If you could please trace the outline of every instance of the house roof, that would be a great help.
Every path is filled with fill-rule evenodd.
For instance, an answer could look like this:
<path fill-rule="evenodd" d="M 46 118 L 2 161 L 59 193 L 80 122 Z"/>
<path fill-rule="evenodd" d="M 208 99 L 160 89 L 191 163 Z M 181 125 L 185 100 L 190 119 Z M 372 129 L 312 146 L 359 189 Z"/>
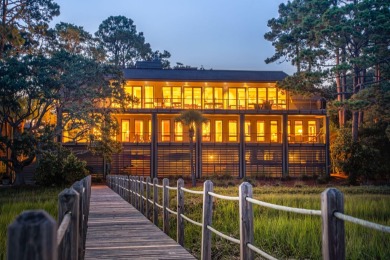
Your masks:
<path fill-rule="evenodd" d="M 179 81 L 196 81 L 219 82 L 274 82 L 282 80 L 289 75 L 281 71 L 252 71 L 230 70 L 214 70 L 180 69 L 147 69 L 133 68 L 131 69 L 124 69 L 124 75 L 125 79 L 134 80 Z"/>

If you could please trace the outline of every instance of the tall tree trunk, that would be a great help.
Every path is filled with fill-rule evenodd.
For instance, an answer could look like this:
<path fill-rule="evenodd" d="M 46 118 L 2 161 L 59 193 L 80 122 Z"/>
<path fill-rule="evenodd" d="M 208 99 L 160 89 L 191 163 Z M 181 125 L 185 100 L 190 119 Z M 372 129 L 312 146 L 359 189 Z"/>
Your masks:
<path fill-rule="evenodd" d="M 380 80 L 381 75 L 380 74 L 380 65 L 378 64 L 376 64 L 375 69 L 375 81 L 377 84 Z"/>
<path fill-rule="evenodd" d="M 352 140 L 354 143 L 358 141 L 358 136 L 359 118 L 359 112 L 357 111 L 353 111 L 352 114 Z M 356 94 L 359 92 L 359 86 L 360 88 L 359 81 L 359 70 L 357 66 L 355 64 L 354 69 L 353 88 L 353 93 Z"/>
<path fill-rule="evenodd" d="M 344 101 L 343 100 L 343 89 L 341 81 L 341 74 L 338 70 L 336 74 L 336 81 L 337 99 L 340 102 Z M 343 127 L 345 122 L 344 119 L 344 115 L 345 109 L 342 107 L 341 107 L 338 112 L 339 118 L 339 126 L 342 127 Z M 336 52 L 336 66 L 340 65 L 340 56 L 339 49 L 337 49 Z"/>
<path fill-rule="evenodd" d="M 364 85 L 366 81 L 366 69 L 363 69 L 360 77 L 360 90 L 362 90 L 366 87 Z M 359 113 L 358 126 L 360 129 L 363 125 L 364 119 L 364 111 L 360 110 Z"/>

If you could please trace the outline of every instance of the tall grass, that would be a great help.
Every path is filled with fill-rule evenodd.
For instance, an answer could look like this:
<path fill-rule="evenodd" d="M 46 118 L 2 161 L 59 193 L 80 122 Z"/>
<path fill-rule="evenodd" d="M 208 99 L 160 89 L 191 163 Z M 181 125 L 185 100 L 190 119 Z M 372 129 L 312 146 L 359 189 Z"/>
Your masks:
<path fill-rule="evenodd" d="M 254 223 L 255 245 L 277 258 L 286 259 L 321 259 L 321 218 L 317 216 L 311 216 L 279 211 L 254 205 Z M 390 226 L 390 187 L 341 187 L 345 197 L 345 213 L 363 219 Z M 390 235 L 355 225 L 350 223 L 345 223 L 346 235 L 346 251 L 347 259 L 390 259 Z M 320 209 L 320 193 L 325 189 L 321 187 L 287 188 L 283 187 L 254 187 L 254 197 L 260 200 L 281 205 L 310 209 Z M 239 225 L 238 202 L 214 199 L 212 226 L 223 233 L 239 239 Z M 212 259 L 239 259 L 239 246 L 213 235 L 212 242 Z M 185 221 L 185 248 L 200 259 L 201 235 L 201 228 Z M 202 196 L 185 193 L 185 215 L 199 222 L 202 218 Z M 216 187 L 215 192 L 226 195 L 238 196 L 238 187 L 220 188 Z M 176 218 L 171 214 L 171 230 L 170 234 L 175 240 Z M 171 192 L 170 208 L 175 209 L 175 196 Z"/>
<path fill-rule="evenodd" d="M 0 259 L 5 259 L 6 248 L 7 228 L 10 223 L 13 222 L 16 217 L 25 210 L 42 209 L 48 212 L 55 219 L 57 219 L 58 211 L 57 200 L 58 202 L 58 195 L 63 188 L 54 188 L 32 187 L 13 188 L 8 188 L 0 189 Z"/>

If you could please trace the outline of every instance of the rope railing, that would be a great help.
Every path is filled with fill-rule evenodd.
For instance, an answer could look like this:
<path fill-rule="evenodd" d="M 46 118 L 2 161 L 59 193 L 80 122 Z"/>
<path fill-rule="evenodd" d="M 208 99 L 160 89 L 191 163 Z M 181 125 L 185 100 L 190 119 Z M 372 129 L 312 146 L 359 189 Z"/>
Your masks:
<path fill-rule="evenodd" d="M 149 218 L 153 210 L 153 223 L 158 225 L 158 211 L 162 208 L 163 222 L 163 231 L 168 234 L 169 232 L 169 213 L 177 216 L 177 240 L 180 245 L 184 245 L 184 220 L 196 226 L 202 227 L 202 238 L 201 259 L 211 259 L 211 232 L 216 235 L 229 241 L 240 245 L 240 259 L 254 259 L 253 253 L 258 253 L 262 258 L 275 260 L 276 258 L 254 245 L 253 210 L 253 205 L 256 205 L 282 211 L 306 215 L 320 216 L 322 220 L 322 251 L 323 259 L 345 259 L 345 252 L 344 221 L 351 222 L 372 229 L 388 233 L 390 233 L 390 227 L 350 216 L 343 213 L 343 194 L 336 189 L 326 189 L 321 195 L 321 210 L 298 208 L 269 203 L 259 200 L 253 198 L 252 186 L 248 183 L 242 183 L 239 188 L 239 196 L 229 196 L 216 193 L 213 190 L 213 185 L 211 181 L 206 181 L 202 191 L 188 189 L 184 187 L 184 181 L 179 179 L 176 187 L 169 186 L 169 179 L 164 179 L 162 185 L 158 184 L 158 179 L 154 178 L 152 183 L 149 177 L 144 181 L 136 181 L 137 177 L 129 176 L 127 181 L 115 176 L 110 176 L 110 185 L 116 192 L 122 196 L 127 197 L 129 201 Z M 229 236 L 218 230 L 212 227 L 213 198 L 239 202 L 240 239 Z M 202 223 L 198 222 L 190 218 L 184 214 L 184 192 L 203 196 Z M 169 190 L 175 190 L 177 199 L 177 211 L 169 208 Z M 162 188 L 162 205 L 158 203 L 158 199 L 159 195 L 158 188 Z M 119 183 L 129 183 L 127 186 L 119 187 Z"/>
<path fill-rule="evenodd" d="M 246 200 L 254 204 L 265 207 L 283 211 L 296 213 L 300 214 L 311 215 L 316 215 L 321 216 L 321 210 L 314 210 L 298 208 L 289 207 L 275 204 L 273 204 L 262 201 L 247 197 Z"/>
<path fill-rule="evenodd" d="M 57 233 L 57 246 L 59 246 L 61 244 L 66 231 L 67 231 L 71 220 L 71 212 L 67 212 L 63 219 L 63 220 L 58 228 Z"/>
<path fill-rule="evenodd" d="M 341 220 L 347 221 L 352 223 L 357 224 L 364 227 L 376 230 L 388 233 L 390 233 L 390 226 L 386 226 L 368 221 L 350 216 L 339 212 L 335 212 L 334 215 L 337 218 Z"/>

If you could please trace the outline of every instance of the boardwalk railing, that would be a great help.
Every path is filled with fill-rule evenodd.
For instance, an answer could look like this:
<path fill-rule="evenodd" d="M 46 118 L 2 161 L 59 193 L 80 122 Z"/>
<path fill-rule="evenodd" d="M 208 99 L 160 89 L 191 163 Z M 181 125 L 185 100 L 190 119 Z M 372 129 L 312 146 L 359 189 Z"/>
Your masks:
<path fill-rule="evenodd" d="M 324 260 L 345 259 L 345 242 L 344 221 L 351 222 L 369 228 L 385 232 L 390 233 L 390 226 L 385 226 L 360 219 L 344 214 L 344 201 L 343 194 L 335 188 L 328 188 L 321 195 L 321 210 L 304 209 L 284 206 L 253 199 L 252 187 L 249 183 L 245 182 L 240 185 L 238 196 L 227 196 L 219 194 L 213 192 L 213 183 L 208 180 L 204 183 L 204 187 L 203 191 L 198 191 L 184 188 L 184 180 L 178 179 L 176 188 L 169 186 L 169 180 L 165 178 L 160 186 L 157 179 L 155 177 L 151 183 L 149 176 L 145 181 L 143 177 L 116 175 L 107 176 L 107 182 L 110 188 L 116 192 L 140 211 L 149 219 L 151 211 L 153 211 L 153 223 L 158 225 L 158 213 L 159 209 L 163 209 L 163 230 L 167 235 L 169 232 L 169 213 L 177 216 L 177 241 L 180 245 L 184 245 L 184 220 L 202 228 L 201 259 L 211 259 L 211 232 L 223 238 L 240 245 L 240 259 L 254 259 L 254 251 L 267 259 L 277 259 L 254 245 L 253 211 L 252 206 L 253 204 L 278 210 L 307 215 L 319 216 L 322 220 L 322 255 Z M 240 237 L 236 238 L 226 235 L 212 227 L 213 198 L 227 200 L 238 201 L 239 205 Z M 184 215 L 184 192 L 201 195 L 203 196 L 203 202 L 202 223 L 193 220 Z M 177 207 L 176 211 L 169 208 L 169 190 L 177 191 Z M 162 205 L 158 204 L 159 189 L 162 189 Z"/>
<path fill-rule="evenodd" d="M 75 260 L 84 258 L 84 254 L 90 201 L 91 187 L 91 177 L 88 176 L 83 179 L 74 183 L 69 189 L 64 189 L 58 196 L 58 230 L 57 227 L 57 222 L 46 212 L 42 210 L 35 210 L 25 211 L 16 218 L 12 224 L 8 227 L 7 244 L 7 260 L 37 259 L 47 260 L 58 259 L 70 259 Z"/>

